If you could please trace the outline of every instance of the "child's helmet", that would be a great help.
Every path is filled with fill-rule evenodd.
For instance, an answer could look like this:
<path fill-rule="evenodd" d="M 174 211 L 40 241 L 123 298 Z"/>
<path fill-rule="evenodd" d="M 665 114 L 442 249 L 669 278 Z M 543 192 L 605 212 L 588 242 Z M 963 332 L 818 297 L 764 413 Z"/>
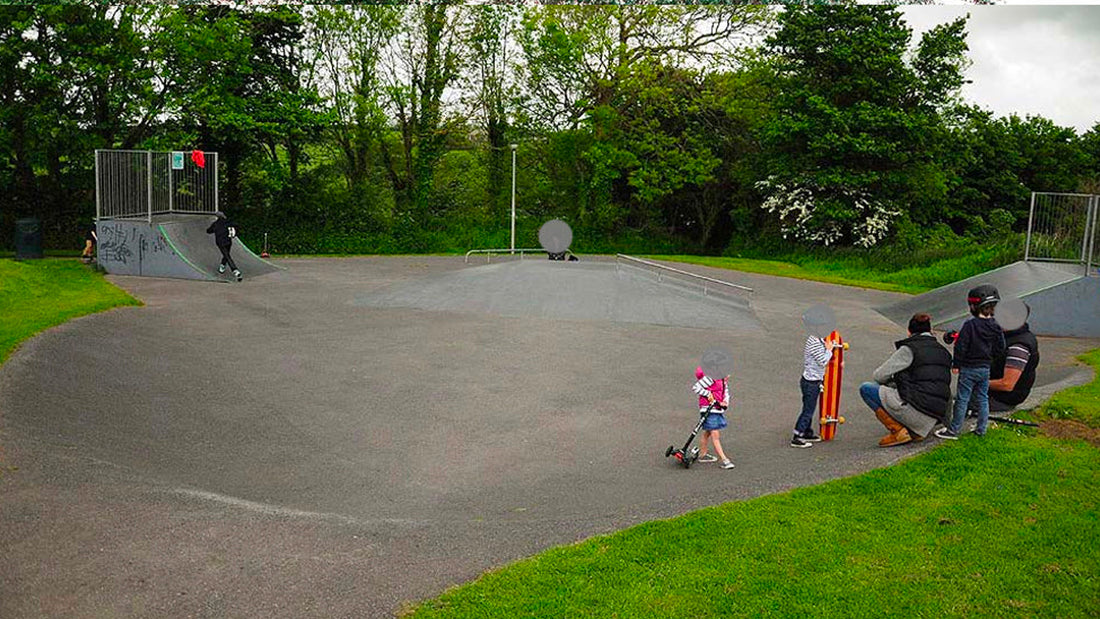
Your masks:
<path fill-rule="evenodd" d="M 999 292 L 996 287 L 988 284 L 984 284 L 971 289 L 968 293 L 967 299 L 971 314 L 977 317 L 982 308 L 993 305 L 994 307 L 1000 300 Z"/>

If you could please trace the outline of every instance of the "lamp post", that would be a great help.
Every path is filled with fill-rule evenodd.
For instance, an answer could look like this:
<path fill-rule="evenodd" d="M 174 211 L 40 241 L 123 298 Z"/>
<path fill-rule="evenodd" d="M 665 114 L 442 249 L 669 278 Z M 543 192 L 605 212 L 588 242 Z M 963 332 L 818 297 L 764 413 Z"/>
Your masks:
<path fill-rule="evenodd" d="M 516 177 L 516 152 L 519 145 L 514 143 L 510 145 L 512 153 L 512 182 L 511 205 L 511 243 L 510 250 L 514 256 L 515 244 L 515 224 L 516 220 L 515 201 Z"/>

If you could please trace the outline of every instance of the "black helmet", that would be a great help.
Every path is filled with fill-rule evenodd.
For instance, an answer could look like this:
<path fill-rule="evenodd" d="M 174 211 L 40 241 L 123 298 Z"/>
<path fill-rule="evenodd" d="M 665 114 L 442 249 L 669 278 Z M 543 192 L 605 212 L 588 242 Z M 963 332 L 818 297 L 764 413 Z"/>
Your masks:
<path fill-rule="evenodd" d="M 1000 300 L 999 292 L 995 286 L 984 284 L 974 288 L 969 291 L 967 300 L 972 315 L 977 316 L 981 308 L 991 305 L 996 305 Z"/>

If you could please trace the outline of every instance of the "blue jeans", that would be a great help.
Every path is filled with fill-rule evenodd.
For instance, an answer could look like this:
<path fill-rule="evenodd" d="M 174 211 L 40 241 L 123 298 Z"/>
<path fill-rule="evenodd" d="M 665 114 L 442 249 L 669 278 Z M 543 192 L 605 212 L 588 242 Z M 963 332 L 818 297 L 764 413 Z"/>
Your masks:
<path fill-rule="evenodd" d="M 812 428 L 813 415 L 816 409 L 821 393 L 821 389 L 822 381 L 811 381 L 804 378 L 800 378 L 800 387 L 802 395 L 802 409 L 795 426 L 794 432 L 800 436 L 808 433 Z"/>
<path fill-rule="evenodd" d="M 968 404 L 972 396 L 976 399 L 974 408 L 978 411 L 978 420 L 974 432 L 980 436 L 984 435 L 988 427 L 989 409 L 988 391 L 990 372 L 990 367 L 979 367 L 965 368 L 959 370 L 957 385 L 957 391 L 952 419 L 949 427 L 950 431 L 957 434 L 960 430 L 968 408 Z"/>
<path fill-rule="evenodd" d="M 865 382 L 860 385 L 860 394 L 865 403 L 874 411 L 884 408 L 879 395 L 879 384 L 874 382 Z"/>

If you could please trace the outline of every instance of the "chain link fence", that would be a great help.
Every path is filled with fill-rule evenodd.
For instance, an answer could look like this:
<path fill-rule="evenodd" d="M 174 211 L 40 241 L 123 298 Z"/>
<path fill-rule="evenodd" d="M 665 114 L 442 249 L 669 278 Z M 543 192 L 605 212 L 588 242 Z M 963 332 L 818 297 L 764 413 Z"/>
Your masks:
<path fill-rule="evenodd" d="M 1027 239 L 1025 249 L 1025 260 L 1035 261 L 1075 263 L 1084 265 L 1091 272 L 1091 266 L 1097 263 L 1097 214 L 1100 197 L 1090 194 L 1046 193 L 1032 192 Z"/>
<path fill-rule="evenodd" d="M 122 150 L 97 150 L 95 155 L 96 197 L 97 220 L 108 219 L 143 218 L 151 220 L 154 215 L 177 213 L 209 214 L 218 210 L 218 156 L 216 152 L 202 152 L 201 157 L 192 153 Z"/>

